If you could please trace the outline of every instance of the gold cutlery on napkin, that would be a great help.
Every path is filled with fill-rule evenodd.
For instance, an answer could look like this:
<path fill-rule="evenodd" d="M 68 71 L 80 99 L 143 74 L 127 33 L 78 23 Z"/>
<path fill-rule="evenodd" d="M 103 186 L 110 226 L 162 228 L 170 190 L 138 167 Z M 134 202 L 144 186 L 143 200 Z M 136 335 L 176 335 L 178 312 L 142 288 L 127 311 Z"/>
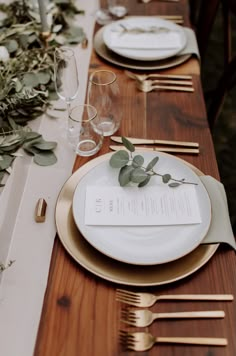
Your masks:
<path fill-rule="evenodd" d="M 192 147 L 197 148 L 199 147 L 199 143 L 195 142 L 181 141 L 165 140 L 153 139 L 137 138 L 127 137 L 128 140 L 133 144 L 139 145 L 140 144 L 150 144 L 154 145 L 157 144 L 173 146 L 177 146 Z M 122 137 L 118 136 L 110 136 L 111 140 L 117 143 L 122 143 Z"/>
<path fill-rule="evenodd" d="M 166 78 L 173 79 L 188 80 L 192 80 L 192 76 L 191 75 L 187 75 L 169 74 L 151 73 L 147 74 L 137 74 L 127 70 L 124 71 L 124 72 L 129 78 L 141 81 L 151 78 L 161 78 L 165 79 Z"/>
<path fill-rule="evenodd" d="M 141 146 L 137 148 L 136 147 L 136 151 L 153 151 L 171 153 L 175 153 L 192 154 L 199 154 L 199 149 L 195 148 L 184 148 L 166 147 L 145 147 Z M 122 145 L 110 145 L 109 148 L 113 151 L 124 150 L 128 150 Z"/>
<path fill-rule="evenodd" d="M 120 333 L 120 341 L 123 347 L 130 350 L 139 351 L 145 351 L 151 349 L 155 343 L 162 343 L 181 344 L 204 345 L 223 346 L 227 346 L 227 338 L 203 337 L 156 337 L 149 333 L 145 332 L 129 332 L 121 330 Z"/>
<path fill-rule="evenodd" d="M 194 83 L 190 80 L 183 80 L 169 79 L 165 79 L 161 78 L 163 79 L 156 79 L 150 80 L 152 79 L 147 80 L 139 81 L 143 86 L 151 86 L 157 84 L 170 84 L 186 86 L 192 86 L 193 84 Z"/>
<path fill-rule="evenodd" d="M 165 2 L 179 2 L 179 0 L 158 0 L 156 1 Z M 152 1 L 153 0 L 141 0 L 141 2 L 146 4 Z"/>
<path fill-rule="evenodd" d="M 137 293 L 126 290 L 120 289 L 116 289 L 116 300 L 124 303 L 138 307 L 149 307 L 155 304 L 159 300 L 173 300 L 177 301 L 177 300 L 181 301 L 185 300 L 198 301 L 232 301 L 234 298 L 232 294 L 186 294 L 164 295 L 156 295 L 149 293 L 141 293 L 137 292 Z"/>
<path fill-rule="evenodd" d="M 141 81 L 143 82 L 137 81 L 136 84 L 138 89 L 144 92 L 150 92 L 154 90 L 174 91 L 190 92 L 194 92 L 194 88 L 185 86 L 178 86 L 178 84 L 176 81 L 175 85 L 171 86 L 167 85 L 155 85 L 157 84 L 150 82 L 152 81 Z"/>
<path fill-rule="evenodd" d="M 201 311 L 188 311 L 184 312 L 156 313 L 150 311 L 146 309 L 139 310 L 135 310 L 127 308 L 123 308 L 121 312 L 121 321 L 129 325 L 137 327 L 146 327 L 152 324 L 154 320 L 161 319 L 179 319 L 202 318 L 225 318 L 225 312 L 221 310 Z"/>

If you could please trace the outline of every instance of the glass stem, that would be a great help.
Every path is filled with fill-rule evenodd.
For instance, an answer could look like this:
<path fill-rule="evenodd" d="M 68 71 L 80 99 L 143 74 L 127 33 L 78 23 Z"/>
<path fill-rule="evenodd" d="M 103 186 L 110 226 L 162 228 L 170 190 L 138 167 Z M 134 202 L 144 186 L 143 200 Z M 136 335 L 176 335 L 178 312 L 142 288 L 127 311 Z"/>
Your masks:
<path fill-rule="evenodd" d="M 69 119 L 71 107 L 71 103 L 70 102 L 66 102 L 67 106 L 68 120 L 68 125 L 69 123 Z"/>

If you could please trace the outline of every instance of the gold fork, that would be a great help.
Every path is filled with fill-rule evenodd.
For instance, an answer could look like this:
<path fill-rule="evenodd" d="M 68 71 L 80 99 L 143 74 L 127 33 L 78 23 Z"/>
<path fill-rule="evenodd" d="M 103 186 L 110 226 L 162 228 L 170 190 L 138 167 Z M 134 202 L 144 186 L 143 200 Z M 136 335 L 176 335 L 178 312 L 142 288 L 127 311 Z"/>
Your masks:
<path fill-rule="evenodd" d="M 150 311 L 145 309 L 141 310 L 133 310 L 126 308 L 121 310 L 121 321 L 129 325 L 139 327 L 145 327 L 151 325 L 154 320 L 159 319 L 170 319 L 203 318 L 224 318 L 225 314 L 224 311 L 219 310 L 213 311 L 202 311 L 182 312 L 160 313 L 154 313 Z"/>
<path fill-rule="evenodd" d="M 144 92 L 150 92 L 154 90 L 158 90 L 173 91 L 192 92 L 194 92 L 194 89 L 191 87 L 182 86 L 178 86 L 176 82 L 176 86 L 172 85 L 161 85 L 153 84 L 148 81 L 143 81 L 141 82 L 137 81 L 136 84 L 138 89 Z"/>
<path fill-rule="evenodd" d="M 124 72 L 129 78 L 141 81 L 151 78 L 162 78 L 177 79 L 181 79 L 192 80 L 192 76 L 191 75 L 187 75 L 169 74 L 161 74 L 157 73 L 143 74 L 137 74 L 127 70 L 124 71 Z"/>
<path fill-rule="evenodd" d="M 139 82 L 143 85 L 151 86 L 157 84 L 172 84 L 176 85 L 191 86 L 193 85 L 193 82 L 190 80 L 185 80 L 167 79 L 157 79 L 153 80 L 149 79 L 150 80 L 146 79 L 148 80 L 138 81 Z"/>
<path fill-rule="evenodd" d="M 198 301 L 202 300 L 207 301 L 232 301 L 234 298 L 232 294 L 187 294 L 165 295 L 156 295 L 149 293 L 137 293 L 121 289 L 117 289 L 116 294 L 116 300 L 124 303 L 138 307 L 149 307 L 159 300 L 187 300 Z"/>
<path fill-rule="evenodd" d="M 137 351 L 144 351 L 148 350 L 156 343 L 188 344 L 197 345 L 202 345 L 227 346 L 227 339 L 225 338 L 198 337 L 156 337 L 149 333 L 143 332 L 136 332 L 132 333 L 121 330 L 120 333 L 120 341 L 123 346 L 127 349 Z"/>

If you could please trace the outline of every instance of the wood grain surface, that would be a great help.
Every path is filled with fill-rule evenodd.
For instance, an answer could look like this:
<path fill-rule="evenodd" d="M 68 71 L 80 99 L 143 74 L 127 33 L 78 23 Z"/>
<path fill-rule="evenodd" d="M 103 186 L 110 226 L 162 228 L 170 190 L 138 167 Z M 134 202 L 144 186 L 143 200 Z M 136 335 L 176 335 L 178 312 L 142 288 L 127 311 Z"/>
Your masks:
<path fill-rule="evenodd" d="M 122 304 L 115 301 L 115 291 L 117 287 L 125 287 L 104 280 L 95 276 L 76 263 L 64 249 L 59 239 L 56 237 L 51 261 L 50 272 L 34 356 L 106 356 L 131 355 L 200 356 L 232 356 L 236 354 L 236 309 L 235 302 L 159 302 L 149 309 L 156 312 L 167 312 L 207 310 L 224 310 L 226 314 L 225 319 L 207 320 L 161 320 L 144 329 L 158 336 L 228 337 L 228 346 L 224 347 L 180 345 L 159 345 L 154 347 L 148 352 L 127 352 L 121 349 L 118 341 L 119 329 L 128 329 L 119 321 Z M 154 92 L 146 94 L 138 91 L 135 87 L 134 81 L 125 76 L 122 68 L 112 66 L 100 59 L 96 54 L 92 52 L 90 70 L 108 68 L 116 72 L 122 95 L 121 99 L 122 103 L 117 110 L 123 110 L 123 118 L 120 129 L 116 134 L 126 136 L 200 142 L 200 155 L 178 155 L 197 167 L 206 174 L 219 178 L 219 174 L 211 136 L 208 126 L 201 84 L 199 65 L 196 59 L 192 59 L 179 67 L 166 72 L 193 74 L 195 93 Z M 231 293 L 236 295 L 236 276 L 235 253 L 226 247 L 220 247 L 216 253 L 207 264 L 198 271 L 186 278 L 174 283 L 162 286 L 145 288 L 129 288 L 127 289 L 159 293 Z M 134 15 L 177 14 L 183 14 L 185 19 L 185 25 L 189 25 L 188 18 L 188 6 L 187 1 L 181 0 L 176 3 L 167 3 L 154 0 L 146 5 L 133 0 L 129 4 L 130 14 Z M 110 139 L 106 137 L 99 155 L 109 152 Z M 91 159 L 78 157 L 74 166 L 74 171 Z"/>

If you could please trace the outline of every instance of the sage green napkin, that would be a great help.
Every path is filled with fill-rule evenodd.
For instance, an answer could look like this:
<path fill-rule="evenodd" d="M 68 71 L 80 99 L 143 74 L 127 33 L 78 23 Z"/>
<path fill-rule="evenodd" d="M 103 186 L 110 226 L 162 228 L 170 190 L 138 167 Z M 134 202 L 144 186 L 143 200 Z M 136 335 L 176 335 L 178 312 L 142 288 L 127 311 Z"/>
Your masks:
<path fill-rule="evenodd" d="M 179 55 L 183 55 L 188 54 L 195 55 L 200 61 L 200 55 L 199 50 L 195 33 L 192 29 L 185 27 L 184 26 L 184 30 L 187 38 L 187 43 L 183 50 L 178 53 L 177 56 Z"/>
<path fill-rule="evenodd" d="M 236 251 L 236 243 L 232 229 L 229 214 L 226 193 L 223 184 L 214 178 L 210 176 L 200 176 L 201 180 L 207 190 L 211 200 L 212 214 L 212 218 L 210 227 L 208 232 L 202 243 L 206 244 L 213 243 L 225 243 L 231 246 Z"/>

